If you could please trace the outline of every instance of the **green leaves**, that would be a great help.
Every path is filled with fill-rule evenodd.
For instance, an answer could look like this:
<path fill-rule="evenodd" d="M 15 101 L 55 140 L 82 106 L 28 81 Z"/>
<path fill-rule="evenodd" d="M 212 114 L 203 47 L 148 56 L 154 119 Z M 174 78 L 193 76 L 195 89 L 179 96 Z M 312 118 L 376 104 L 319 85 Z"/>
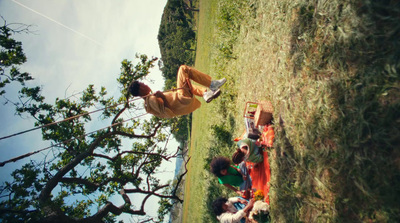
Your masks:
<path fill-rule="evenodd" d="M 128 60 L 123 60 L 121 64 L 121 72 L 116 80 L 121 90 L 117 96 L 108 96 L 107 91 L 103 86 L 99 90 L 91 84 L 78 97 L 58 98 L 52 104 L 46 102 L 39 87 L 24 87 L 25 82 L 32 79 L 29 73 L 20 72 L 18 66 L 26 61 L 21 43 L 12 39 L 12 31 L 5 24 L 0 30 L 0 43 L 1 47 L 0 58 L 0 95 L 7 93 L 5 87 L 13 82 L 18 82 L 23 86 L 18 93 L 19 102 L 14 104 L 19 116 L 28 115 L 36 120 L 35 126 L 40 126 L 42 131 L 42 139 L 55 146 L 50 152 L 45 154 L 42 160 L 26 164 L 21 168 L 14 171 L 12 175 L 13 182 L 4 182 L 0 190 L 0 196 L 7 199 L 0 200 L 0 211 L 7 213 L 0 216 L 0 221 L 46 221 L 49 216 L 61 219 L 69 218 L 74 221 L 92 216 L 101 216 L 99 220 L 113 222 L 116 213 L 122 212 L 143 214 L 144 210 L 133 210 L 133 207 L 123 194 L 125 203 L 121 209 L 115 206 L 113 211 L 102 207 L 110 204 L 109 199 L 120 195 L 121 189 L 126 189 L 133 193 L 152 194 L 155 190 L 165 186 L 160 184 L 160 180 L 153 176 L 157 171 L 162 161 L 170 158 L 165 144 L 170 137 L 167 122 L 161 125 L 159 119 L 155 118 L 144 120 L 135 119 L 120 125 L 95 131 L 100 126 L 109 126 L 116 123 L 121 123 L 127 120 L 127 88 L 132 81 L 146 78 L 158 59 L 142 54 L 136 54 L 137 65 Z M 93 115 L 95 111 L 101 111 L 100 115 Z M 131 103 L 130 107 L 135 107 L 135 103 Z M 95 202 L 97 207 L 93 208 Z"/>
<path fill-rule="evenodd" d="M 15 31 L 10 28 L 5 22 L 3 26 L 0 27 L 0 95 L 4 95 L 6 92 L 3 88 L 12 82 L 18 82 L 22 85 L 25 85 L 25 82 L 33 79 L 29 73 L 19 71 L 18 66 L 26 62 L 26 57 L 22 49 L 22 43 L 13 39 L 11 34 Z"/>
<path fill-rule="evenodd" d="M 133 65 L 133 62 L 126 59 L 123 60 L 121 64 L 121 72 L 118 79 L 117 80 L 120 85 L 120 87 L 122 95 L 126 95 L 127 93 L 127 89 L 130 84 L 133 80 L 140 80 L 144 78 L 150 73 L 150 69 L 154 67 L 154 63 L 159 59 L 153 56 L 150 60 L 147 55 L 141 54 L 137 54 L 136 53 L 135 58 L 140 60 L 139 61 L 136 65 Z"/>
<path fill-rule="evenodd" d="M 179 66 L 183 64 L 187 64 L 189 65 L 194 63 L 194 52 L 196 41 L 196 36 L 194 30 L 194 21 L 192 21 L 192 12 L 185 12 L 183 1 L 175 1 L 168 1 L 163 13 L 158 35 L 158 40 L 162 57 L 162 65 L 160 68 L 164 77 L 166 80 L 165 89 L 169 89 L 176 86 L 176 76 Z"/>

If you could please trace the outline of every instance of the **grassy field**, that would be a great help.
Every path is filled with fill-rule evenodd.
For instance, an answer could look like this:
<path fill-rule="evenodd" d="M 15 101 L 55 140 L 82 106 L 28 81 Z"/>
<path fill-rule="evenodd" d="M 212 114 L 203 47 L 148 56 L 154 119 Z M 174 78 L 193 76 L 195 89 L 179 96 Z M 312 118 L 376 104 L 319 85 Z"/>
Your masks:
<path fill-rule="evenodd" d="M 190 154 L 192 158 L 185 186 L 185 198 L 182 222 L 216 222 L 215 216 L 210 214 L 209 203 L 220 195 L 233 195 L 217 184 L 217 180 L 208 172 L 210 159 L 218 155 L 231 156 L 234 146 L 231 139 L 240 135 L 244 128 L 242 115 L 245 101 L 270 100 L 275 108 L 274 112 L 276 136 L 274 147 L 270 152 L 272 179 L 270 183 L 271 216 L 274 222 L 400 222 L 400 216 L 400 46 L 400 7 L 397 1 L 357 1 L 245 0 L 200 0 L 199 5 L 196 68 L 218 78 L 224 76 L 228 81 L 220 98 L 209 104 L 205 104 L 193 114 Z"/>

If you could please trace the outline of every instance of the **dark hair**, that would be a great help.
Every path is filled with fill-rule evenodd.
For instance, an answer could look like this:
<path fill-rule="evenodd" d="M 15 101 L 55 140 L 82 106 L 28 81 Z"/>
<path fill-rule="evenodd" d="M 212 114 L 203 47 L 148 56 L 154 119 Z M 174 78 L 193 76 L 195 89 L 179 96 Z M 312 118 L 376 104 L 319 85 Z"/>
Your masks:
<path fill-rule="evenodd" d="M 218 216 L 225 212 L 224 208 L 223 210 L 223 206 L 228 200 L 226 198 L 220 197 L 216 199 L 212 204 L 212 208 L 216 216 Z"/>
<path fill-rule="evenodd" d="M 135 80 L 133 81 L 132 81 L 128 88 L 129 93 L 133 96 L 139 96 L 139 94 L 140 82 L 136 80 Z"/>
<path fill-rule="evenodd" d="M 244 152 L 243 153 L 239 147 L 233 155 L 232 154 L 232 159 L 233 163 L 238 164 L 242 162 L 243 161 L 246 154 Z"/>
<path fill-rule="evenodd" d="M 224 157 L 217 157 L 213 159 L 210 164 L 211 170 L 212 173 L 218 177 L 222 177 L 221 172 L 220 174 L 221 170 L 228 169 L 230 165 L 230 160 L 228 158 Z"/>

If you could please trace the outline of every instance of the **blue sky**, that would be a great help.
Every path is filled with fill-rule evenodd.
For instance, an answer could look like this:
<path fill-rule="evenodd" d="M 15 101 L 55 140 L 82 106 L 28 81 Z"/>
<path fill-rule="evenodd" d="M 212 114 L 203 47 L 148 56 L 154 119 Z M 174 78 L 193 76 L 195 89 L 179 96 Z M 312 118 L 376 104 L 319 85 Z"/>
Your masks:
<path fill-rule="evenodd" d="M 118 95 L 119 91 L 116 80 L 120 71 L 120 63 L 123 59 L 134 60 L 135 53 L 141 53 L 161 58 L 157 38 L 157 34 L 166 0 L 109 0 L 105 1 L 89 0 L 34 0 L 0 0 L 0 14 L 9 23 L 23 23 L 29 25 L 33 25 L 31 29 L 36 34 L 18 34 L 13 37 L 22 42 L 24 51 L 29 61 L 22 66 L 21 71 L 28 71 L 35 79 L 31 84 L 42 86 L 48 103 L 52 103 L 56 97 L 64 98 L 80 92 L 90 84 L 94 84 L 98 91 L 102 85 L 107 89 L 110 95 Z M 0 141 L 1 162 L 12 157 L 49 146 L 49 142 L 41 142 L 40 131 L 31 133 Z M 1 104 L 0 126 L 0 137 L 33 127 L 34 119 L 14 117 L 13 106 Z M 151 72 L 150 78 L 156 81 L 152 83 L 148 83 L 153 90 L 162 90 L 164 82 L 159 71 L 156 66 Z M 0 169 L 0 176 L 4 181 L 12 170 L 21 166 L 22 162 L 14 163 Z M 166 179 L 172 178 L 174 169 L 174 163 L 170 163 L 162 167 L 170 174 Z M 13 87 L 7 89 L 7 96 L 12 98 Z M 176 144 L 171 144 L 171 150 L 176 150 Z"/>

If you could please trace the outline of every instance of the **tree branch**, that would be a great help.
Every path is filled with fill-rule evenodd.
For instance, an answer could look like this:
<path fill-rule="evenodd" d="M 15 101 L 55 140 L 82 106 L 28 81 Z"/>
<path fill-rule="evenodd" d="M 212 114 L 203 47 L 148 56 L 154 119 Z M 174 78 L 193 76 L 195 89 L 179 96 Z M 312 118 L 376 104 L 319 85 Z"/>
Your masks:
<path fill-rule="evenodd" d="M 161 123 L 159 123 L 154 130 L 152 134 L 145 136 L 141 136 L 130 134 L 120 131 L 115 131 L 109 132 L 103 135 L 98 137 L 90 146 L 87 152 L 79 153 L 72 161 L 67 164 L 62 168 L 47 182 L 45 186 L 42 190 L 38 198 L 40 204 L 45 206 L 46 201 L 49 201 L 51 192 L 57 185 L 64 176 L 66 174 L 75 167 L 82 161 L 86 158 L 92 155 L 94 150 L 99 146 L 100 142 L 106 138 L 110 137 L 114 135 L 119 135 L 126 136 L 132 138 L 149 138 L 155 136 L 157 130 L 161 127 Z M 92 186 L 95 184 L 91 184 Z"/>
<path fill-rule="evenodd" d="M 176 186 L 173 191 L 172 194 L 172 196 L 177 197 L 179 197 L 176 194 L 177 191 L 181 182 L 183 179 L 183 178 L 187 173 L 188 172 L 187 165 L 191 158 L 190 156 L 186 162 L 185 160 L 185 172 L 180 175 L 176 184 Z M 180 199 L 179 200 L 182 204 L 183 200 L 180 200 Z"/>
<path fill-rule="evenodd" d="M 129 108 L 129 92 L 126 97 L 126 101 L 127 99 L 126 103 L 125 103 L 123 108 L 116 114 L 111 123 L 114 124 L 121 114 L 128 108 Z M 116 131 L 115 127 L 113 127 L 113 130 Z"/>
<path fill-rule="evenodd" d="M 138 223 L 143 223 L 150 222 L 150 221 L 154 222 L 153 218 L 152 218 L 145 220 Z"/>
<path fill-rule="evenodd" d="M 122 189 L 121 188 L 120 193 L 122 197 L 125 202 L 125 203 L 130 204 L 131 204 L 130 198 L 129 197 L 126 193 L 124 189 Z"/>
<path fill-rule="evenodd" d="M 81 184 L 85 185 L 89 187 L 97 188 L 104 184 L 100 184 L 92 182 L 89 181 L 89 180 L 81 178 L 63 178 L 58 182 L 63 183 L 70 184 L 74 183 L 77 184 Z"/>
<path fill-rule="evenodd" d="M 111 213 L 115 215 L 119 215 L 123 213 L 123 212 L 135 215 L 146 215 L 146 213 L 142 210 L 140 210 L 136 211 L 131 209 L 125 208 L 125 204 L 120 206 L 120 207 L 115 206 L 113 203 L 109 202 L 107 204 L 100 209 L 97 213 L 92 216 L 83 220 L 86 220 L 83 222 L 101 222 L 101 218 L 102 219 L 110 213 Z"/>
<path fill-rule="evenodd" d="M 127 213 L 134 215 L 146 215 L 146 214 L 143 209 L 137 210 L 133 210 L 127 207 L 131 205 L 131 202 L 129 198 L 124 189 L 121 189 L 120 193 L 122 197 L 125 202 L 126 203 L 118 207 L 113 204 L 109 202 L 98 211 L 97 213 L 90 217 L 82 220 L 84 221 L 81 221 L 86 223 L 86 222 L 90 223 L 95 222 L 102 222 L 102 219 L 110 213 L 112 213 L 115 215 L 119 215 L 124 212 Z"/>
<path fill-rule="evenodd" d="M 1 216 L 8 213 L 14 213 L 23 214 L 27 214 L 35 212 L 38 212 L 38 210 L 22 210 L 6 209 L 0 208 L 0 216 Z"/>
<path fill-rule="evenodd" d="M 93 155 L 94 157 L 98 157 L 110 160 L 110 161 L 114 161 L 119 157 L 125 154 L 138 154 L 145 155 L 158 156 L 167 161 L 168 161 L 172 158 L 176 158 L 178 155 L 178 151 L 179 153 L 180 148 L 178 147 L 176 152 L 174 154 L 170 155 L 164 155 L 157 153 L 146 152 L 132 151 L 124 151 L 120 153 L 113 157 L 110 157 L 106 155 L 94 153 Z"/>
<path fill-rule="evenodd" d="M 179 198 L 180 197 L 175 196 L 159 194 L 160 193 L 154 193 L 157 191 L 161 189 L 169 186 L 169 184 L 165 184 L 165 185 L 160 186 L 155 189 L 153 190 L 155 191 L 146 191 L 139 188 L 133 189 L 125 189 L 125 193 L 136 193 L 150 195 L 162 198 L 174 199 L 180 201 L 181 203 L 184 201 Z"/>
<path fill-rule="evenodd" d="M 116 133 L 112 132 L 109 132 L 99 137 L 90 145 L 90 146 L 87 152 L 82 153 L 78 154 L 75 158 L 58 171 L 46 184 L 44 188 L 42 190 L 38 198 L 40 204 L 42 205 L 46 205 L 46 202 L 50 200 L 51 191 L 56 187 L 58 183 L 63 177 L 63 176 L 75 167 L 83 160 L 88 157 L 92 155 L 94 149 L 98 147 L 101 141 L 108 137 L 110 137 Z"/>
<path fill-rule="evenodd" d="M 153 132 L 149 135 L 139 135 L 127 133 L 123 131 L 117 130 L 114 129 L 113 132 L 117 135 L 124 136 L 130 138 L 151 138 L 155 136 L 159 128 L 161 127 L 162 123 L 158 123 Z"/>

